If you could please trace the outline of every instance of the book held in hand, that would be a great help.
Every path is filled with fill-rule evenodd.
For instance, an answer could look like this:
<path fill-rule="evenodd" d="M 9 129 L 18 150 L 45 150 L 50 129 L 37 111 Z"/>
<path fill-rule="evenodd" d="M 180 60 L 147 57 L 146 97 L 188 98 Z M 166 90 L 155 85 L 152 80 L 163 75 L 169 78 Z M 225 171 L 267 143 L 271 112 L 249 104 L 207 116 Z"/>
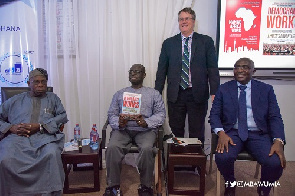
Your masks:
<path fill-rule="evenodd" d="M 124 92 L 123 95 L 122 113 L 123 114 L 137 115 L 140 114 L 141 100 L 141 94 L 132 93 L 126 92 Z"/>

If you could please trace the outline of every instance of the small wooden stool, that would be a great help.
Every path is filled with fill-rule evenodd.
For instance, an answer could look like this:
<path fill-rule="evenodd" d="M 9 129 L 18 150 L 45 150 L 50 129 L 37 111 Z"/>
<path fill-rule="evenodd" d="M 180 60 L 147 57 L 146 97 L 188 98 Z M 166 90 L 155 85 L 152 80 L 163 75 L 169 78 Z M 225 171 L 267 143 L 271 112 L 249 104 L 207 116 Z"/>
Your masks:
<path fill-rule="evenodd" d="M 205 191 L 205 182 L 206 164 L 206 160 L 207 160 L 206 156 L 203 151 L 201 145 L 189 145 L 185 146 L 177 145 L 173 144 L 168 144 L 168 173 L 167 184 L 168 192 L 169 194 L 184 195 L 204 195 Z M 174 169 L 175 165 L 183 165 L 198 166 L 201 170 L 199 176 L 200 174 L 200 189 L 196 190 L 188 190 L 174 189 Z"/>
<path fill-rule="evenodd" d="M 92 150 L 89 145 L 87 146 L 83 146 L 82 148 L 82 152 L 77 151 L 79 150 L 73 151 L 63 152 L 61 155 L 62 161 L 65 174 L 64 188 L 63 193 L 68 194 L 76 193 L 80 193 L 95 192 L 100 190 L 99 169 L 100 169 L 101 149 L 99 145 L 99 149 L 95 150 Z M 80 163 L 93 163 L 94 179 L 94 186 L 93 188 L 89 187 L 69 188 L 69 180 L 68 176 L 70 172 L 71 168 L 72 167 L 68 167 L 68 165 L 75 165 Z"/>

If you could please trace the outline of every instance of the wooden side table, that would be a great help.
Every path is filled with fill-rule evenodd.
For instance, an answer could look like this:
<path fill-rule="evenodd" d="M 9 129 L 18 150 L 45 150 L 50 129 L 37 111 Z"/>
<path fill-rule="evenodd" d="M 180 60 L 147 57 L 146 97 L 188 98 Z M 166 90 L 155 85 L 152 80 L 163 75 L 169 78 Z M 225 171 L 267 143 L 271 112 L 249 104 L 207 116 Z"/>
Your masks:
<path fill-rule="evenodd" d="M 63 193 L 68 194 L 76 193 L 80 193 L 95 192 L 100 190 L 99 170 L 101 167 L 100 168 L 101 150 L 101 146 L 96 150 L 92 150 L 89 145 L 82 147 L 82 152 L 79 152 L 79 150 L 64 152 L 61 155 L 65 176 L 64 186 Z M 73 188 L 69 188 L 69 174 L 71 169 L 72 168 L 67 165 L 78 164 L 81 163 L 92 163 L 93 165 L 94 177 L 94 187 L 85 187 Z M 101 141 L 99 141 L 100 143 L 101 145 Z"/>
<path fill-rule="evenodd" d="M 204 195 L 205 193 L 205 182 L 206 164 L 206 160 L 207 160 L 206 156 L 203 151 L 201 145 L 188 145 L 184 146 L 176 145 L 173 143 L 169 144 L 168 145 L 168 167 L 167 184 L 168 194 L 185 195 Z M 200 167 L 201 170 L 199 176 L 200 174 L 200 188 L 195 190 L 189 190 L 175 189 L 174 186 L 174 182 L 175 178 L 174 173 L 174 169 L 175 165 L 185 165 L 196 166 Z"/>

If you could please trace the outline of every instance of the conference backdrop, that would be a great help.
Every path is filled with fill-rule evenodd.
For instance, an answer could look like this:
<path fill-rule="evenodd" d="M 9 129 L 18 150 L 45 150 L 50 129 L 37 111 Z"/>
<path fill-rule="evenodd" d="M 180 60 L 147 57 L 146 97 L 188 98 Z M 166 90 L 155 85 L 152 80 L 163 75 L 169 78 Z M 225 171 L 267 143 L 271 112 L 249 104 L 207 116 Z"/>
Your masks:
<path fill-rule="evenodd" d="M 3 5 L 0 8 L 0 87 L 9 86 L 27 86 L 28 72 L 33 69 L 35 65 L 38 58 L 38 46 L 37 31 L 36 30 L 38 27 L 34 1 L 17 1 L 16 3 Z"/>

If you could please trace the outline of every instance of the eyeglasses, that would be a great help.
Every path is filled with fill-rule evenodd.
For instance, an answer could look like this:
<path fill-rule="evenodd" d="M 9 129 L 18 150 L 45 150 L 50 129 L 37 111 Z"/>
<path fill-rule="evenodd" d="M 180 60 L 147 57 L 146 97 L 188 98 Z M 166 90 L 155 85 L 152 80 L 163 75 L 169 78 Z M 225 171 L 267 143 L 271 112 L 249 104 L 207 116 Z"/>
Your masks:
<path fill-rule="evenodd" d="M 242 65 L 240 66 L 236 66 L 235 65 L 234 70 L 240 70 L 241 69 L 243 71 L 249 71 L 250 69 L 251 68 L 247 65 Z"/>
<path fill-rule="evenodd" d="M 135 73 L 136 74 L 142 73 L 144 71 L 136 70 L 129 70 L 128 73 L 131 74 Z"/>
<path fill-rule="evenodd" d="M 46 85 L 47 84 L 47 80 L 32 80 L 31 82 L 35 85 L 39 85 L 40 82 L 42 85 Z"/>
<path fill-rule="evenodd" d="M 187 21 L 192 19 L 194 18 L 185 17 L 187 18 L 178 18 L 179 23 L 180 22 Z"/>

